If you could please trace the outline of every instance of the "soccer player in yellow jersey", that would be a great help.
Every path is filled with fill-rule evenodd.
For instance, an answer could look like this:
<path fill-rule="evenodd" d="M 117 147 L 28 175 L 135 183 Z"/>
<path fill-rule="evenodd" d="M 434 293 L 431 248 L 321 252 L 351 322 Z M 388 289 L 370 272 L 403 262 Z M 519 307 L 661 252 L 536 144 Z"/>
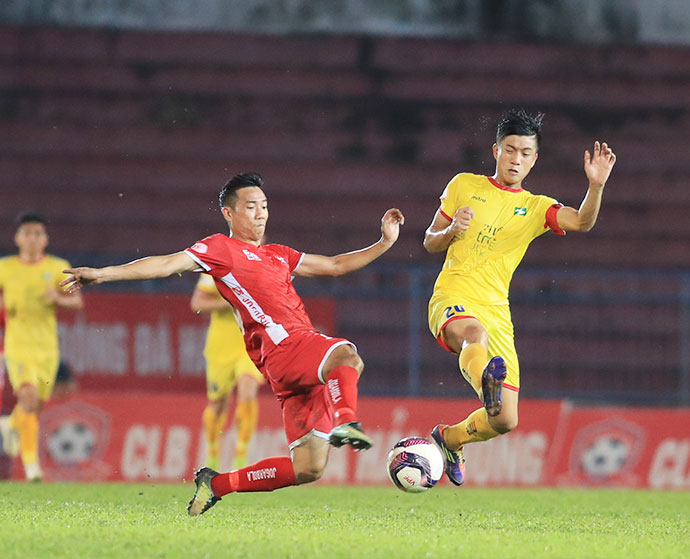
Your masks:
<path fill-rule="evenodd" d="M 247 450 L 258 421 L 258 411 L 257 392 L 264 379 L 247 354 L 243 337 L 232 306 L 218 293 L 212 277 L 204 274 L 199 279 L 190 302 L 191 309 L 196 312 L 210 312 L 211 316 L 204 351 L 206 363 L 207 394 L 208 402 L 202 417 L 207 448 L 207 456 L 206 465 L 214 470 L 218 469 L 220 437 L 227 421 L 227 410 L 231 392 L 237 386 L 237 403 L 235 411 L 236 443 L 233 464 L 233 469 L 238 469 L 247 465 Z"/>
<path fill-rule="evenodd" d="M 436 281 L 429 305 L 429 327 L 441 346 L 458 355 L 460 371 L 484 404 L 457 425 L 436 425 L 431 434 L 444 453 L 446 473 L 453 484 L 461 485 L 464 479 L 463 445 L 492 438 L 510 431 L 518 425 L 519 366 L 513 338 L 513 330 L 508 299 L 508 289 L 513 274 L 532 240 L 549 230 L 562 235 L 567 231 L 589 231 L 596 223 L 605 184 L 616 161 L 616 156 L 606 143 L 594 142 L 593 152 L 584 151 L 584 168 L 589 188 L 578 210 L 563 206 L 551 197 L 533 194 L 522 188 L 523 181 L 537 161 L 541 135 L 542 114 L 529 115 L 523 110 L 510 110 L 498 125 L 493 153 L 497 165 L 493 177 L 463 173 L 456 175 L 442 192 L 440 206 L 425 234 L 424 245 L 429 253 L 446 251 L 445 261 Z"/>
<path fill-rule="evenodd" d="M 23 214 L 18 219 L 14 240 L 19 254 L 0 259 L 0 289 L 6 313 L 5 348 L 5 361 L 11 385 L 17 397 L 17 404 L 9 417 L 0 418 L 0 427 L 3 437 L 3 447 L 8 454 L 17 455 L 14 441 L 18 438 L 18 450 L 21 455 L 27 480 L 41 480 L 42 474 L 38 459 L 39 414 L 43 405 L 49 398 L 55 381 L 59 360 L 56 307 L 77 309 L 83 306 L 81 295 L 65 293 L 58 284 L 67 276 L 61 271 L 70 266 L 67 261 L 45 253 L 48 242 L 45 219 L 37 214 Z"/>

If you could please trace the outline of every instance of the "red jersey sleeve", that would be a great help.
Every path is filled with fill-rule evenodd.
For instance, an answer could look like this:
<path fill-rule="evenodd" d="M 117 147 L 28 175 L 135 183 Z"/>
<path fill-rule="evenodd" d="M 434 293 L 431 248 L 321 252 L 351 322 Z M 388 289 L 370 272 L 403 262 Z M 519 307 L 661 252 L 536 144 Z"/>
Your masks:
<path fill-rule="evenodd" d="M 200 267 L 195 271 L 203 271 L 215 277 L 221 277 L 227 274 L 232 268 L 232 256 L 227 244 L 227 237 L 221 234 L 216 234 L 205 238 L 197 242 L 185 251 Z"/>

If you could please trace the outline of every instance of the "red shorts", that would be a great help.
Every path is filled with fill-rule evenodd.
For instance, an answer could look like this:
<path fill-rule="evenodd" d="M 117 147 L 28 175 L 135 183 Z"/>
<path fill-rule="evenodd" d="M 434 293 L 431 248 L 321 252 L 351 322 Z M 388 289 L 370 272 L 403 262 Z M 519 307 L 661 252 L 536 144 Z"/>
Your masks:
<path fill-rule="evenodd" d="M 323 375 L 323 367 L 334 349 L 342 345 L 349 345 L 355 349 L 355 345 L 346 339 L 328 337 L 316 331 L 305 331 L 293 332 L 284 340 L 267 356 L 262 369 L 282 407 L 285 432 L 291 448 L 299 444 L 299 439 L 313 431 L 316 435 L 326 438 L 333 426 L 333 410 L 326 390 Z"/>

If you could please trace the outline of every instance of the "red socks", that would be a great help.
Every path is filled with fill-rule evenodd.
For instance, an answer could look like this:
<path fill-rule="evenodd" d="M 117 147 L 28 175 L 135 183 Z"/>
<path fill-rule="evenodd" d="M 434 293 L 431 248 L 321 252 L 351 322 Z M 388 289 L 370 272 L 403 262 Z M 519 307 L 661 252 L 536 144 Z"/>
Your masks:
<path fill-rule="evenodd" d="M 352 367 L 342 365 L 333 368 L 328 376 L 326 385 L 328 394 L 331 402 L 335 409 L 335 425 L 339 425 L 357 420 L 356 415 L 358 391 L 357 385 L 359 374 L 357 370 Z"/>
<path fill-rule="evenodd" d="M 291 459 L 285 456 L 264 459 L 252 465 L 227 473 L 220 474 L 212 478 L 211 487 L 215 495 L 219 497 L 234 492 L 254 492 L 271 491 L 288 486 L 297 485 Z"/>

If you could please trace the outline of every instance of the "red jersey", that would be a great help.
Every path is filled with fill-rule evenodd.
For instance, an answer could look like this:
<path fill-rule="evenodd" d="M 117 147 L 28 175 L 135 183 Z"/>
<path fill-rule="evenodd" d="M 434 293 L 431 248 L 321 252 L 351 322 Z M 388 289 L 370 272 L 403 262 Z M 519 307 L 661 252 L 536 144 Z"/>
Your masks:
<path fill-rule="evenodd" d="M 199 264 L 199 270 L 212 276 L 219 292 L 239 313 L 241 317 L 245 342 L 249 355 L 257 366 L 262 366 L 268 353 L 294 332 L 300 330 L 315 330 L 292 283 L 292 273 L 299 266 L 304 254 L 286 246 L 275 244 L 257 246 L 237 240 L 222 234 L 215 234 L 196 243 L 185 252 Z"/>

